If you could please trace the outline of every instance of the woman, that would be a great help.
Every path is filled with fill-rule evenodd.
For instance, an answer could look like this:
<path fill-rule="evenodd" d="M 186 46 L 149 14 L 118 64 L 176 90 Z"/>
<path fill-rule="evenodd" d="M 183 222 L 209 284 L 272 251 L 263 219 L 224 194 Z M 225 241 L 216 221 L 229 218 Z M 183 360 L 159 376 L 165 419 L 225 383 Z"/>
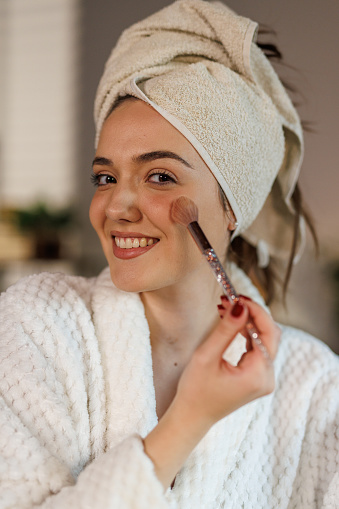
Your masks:
<path fill-rule="evenodd" d="M 33 276 L 10 288 L 2 298 L 2 389 L 1 432 L 3 462 L 0 507 L 103 508 L 336 507 L 338 488 L 338 360 L 327 347 L 300 331 L 275 325 L 259 292 L 247 276 L 224 255 L 240 237 L 256 248 L 261 267 L 267 266 L 270 257 L 285 257 L 295 236 L 294 259 L 302 252 L 303 224 L 291 200 L 301 161 L 302 137 L 298 116 L 268 62 L 253 42 L 255 24 L 230 12 L 225 6 L 197 0 L 181 0 L 126 31 L 110 57 L 98 90 L 96 104 L 97 142 L 92 179 L 97 188 L 90 209 L 90 219 L 99 237 L 110 268 L 94 279 L 45 274 Z M 183 195 L 197 203 L 200 224 L 217 253 L 223 258 L 232 281 L 242 297 L 235 307 L 220 297 L 220 288 L 185 227 L 175 222 L 170 212 L 173 201 Z M 245 355 L 242 335 L 250 315 L 270 358 L 248 341 Z"/>

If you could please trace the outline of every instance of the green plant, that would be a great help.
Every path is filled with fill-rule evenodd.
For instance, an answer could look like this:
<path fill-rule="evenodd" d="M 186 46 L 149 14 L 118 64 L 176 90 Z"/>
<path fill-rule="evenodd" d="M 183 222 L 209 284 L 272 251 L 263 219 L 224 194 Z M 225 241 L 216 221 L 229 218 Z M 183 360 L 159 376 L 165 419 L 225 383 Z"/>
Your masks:
<path fill-rule="evenodd" d="M 13 211 L 13 216 L 19 229 L 24 232 L 30 231 L 31 232 L 40 232 L 46 230 L 51 231 L 49 230 L 57 231 L 61 230 L 70 225 L 73 221 L 73 212 L 71 208 L 67 208 L 56 210 L 49 209 L 44 203 L 38 203 L 35 205 L 26 209 L 17 209 Z"/>
<path fill-rule="evenodd" d="M 74 221 L 74 213 L 72 208 L 54 209 L 49 208 L 45 203 L 39 202 L 31 207 L 24 209 L 17 209 L 11 210 L 10 216 L 11 220 L 21 232 L 32 235 L 34 239 L 35 247 L 35 252 L 34 256 L 37 258 L 50 259 L 56 259 L 61 257 L 60 251 L 62 234 Z"/>

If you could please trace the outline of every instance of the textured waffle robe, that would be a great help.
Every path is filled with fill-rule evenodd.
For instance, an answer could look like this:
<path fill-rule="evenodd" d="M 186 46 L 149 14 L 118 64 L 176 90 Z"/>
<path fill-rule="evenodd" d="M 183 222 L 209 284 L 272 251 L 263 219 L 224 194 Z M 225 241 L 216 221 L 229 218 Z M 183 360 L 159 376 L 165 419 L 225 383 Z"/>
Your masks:
<path fill-rule="evenodd" d="M 97 278 L 88 279 L 47 273 L 21 280 L 1 296 L 0 389 L 2 394 L 0 416 L 0 509 L 20 509 L 36 507 L 55 509 L 217 509 L 221 508 L 338 509 L 339 417 L 339 360 L 323 343 L 296 329 L 284 327 L 276 363 L 276 389 L 274 393 L 244 406 L 215 425 L 193 451 L 176 477 L 174 489 L 165 492 L 154 473 L 152 461 L 144 453 L 141 438 L 149 433 L 157 422 L 149 329 L 139 295 L 125 293 L 114 288 L 107 269 Z M 237 290 L 261 301 L 257 291 L 242 272 L 233 266 L 230 274 Z"/>

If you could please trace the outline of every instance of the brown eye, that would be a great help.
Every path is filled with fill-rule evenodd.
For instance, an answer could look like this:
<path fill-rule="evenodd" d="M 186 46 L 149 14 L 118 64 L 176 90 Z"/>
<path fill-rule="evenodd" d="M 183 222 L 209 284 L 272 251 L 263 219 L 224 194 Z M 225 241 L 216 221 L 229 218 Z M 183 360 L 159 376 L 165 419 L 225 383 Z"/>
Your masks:
<path fill-rule="evenodd" d="M 116 183 L 116 179 L 110 175 L 102 174 L 92 174 L 91 177 L 91 181 L 94 185 L 98 187 L 103 186 L 110 184 L 114 184 Z"/>
<path fill-rule="evenodd" d="M 151 175 L 150 175 L 148 180 L 153 183 L 160 184 L 165 184 L 174 183 L 177 181 L 171 175 L 164 172 L 158 172 Z"/>

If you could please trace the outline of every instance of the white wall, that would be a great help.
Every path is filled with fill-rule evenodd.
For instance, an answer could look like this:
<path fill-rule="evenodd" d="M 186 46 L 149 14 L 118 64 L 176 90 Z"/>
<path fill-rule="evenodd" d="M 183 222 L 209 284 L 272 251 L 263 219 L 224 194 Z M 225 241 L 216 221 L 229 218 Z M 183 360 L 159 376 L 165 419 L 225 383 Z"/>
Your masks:
<path fill-rule="evenodd" d="M 22 206 L 29 205 L 38 199 L 47 201 L 52 205 L 61 206 L 68 205 L 74 197 L 75 183 L 75 139 L 77 106 L 76 97 L 78 66 L 78 0 L 2 0 L 1 8 L 2 44 L 0 70 L 2 78 L 1 97 L 1 158 L 0 177 L 1 185 L 0 198 L 3 205 Z"/>

